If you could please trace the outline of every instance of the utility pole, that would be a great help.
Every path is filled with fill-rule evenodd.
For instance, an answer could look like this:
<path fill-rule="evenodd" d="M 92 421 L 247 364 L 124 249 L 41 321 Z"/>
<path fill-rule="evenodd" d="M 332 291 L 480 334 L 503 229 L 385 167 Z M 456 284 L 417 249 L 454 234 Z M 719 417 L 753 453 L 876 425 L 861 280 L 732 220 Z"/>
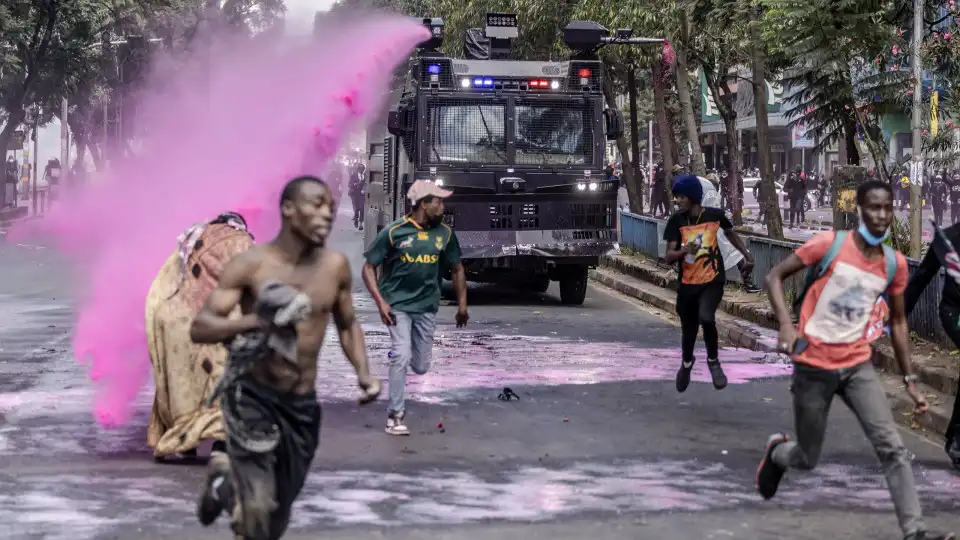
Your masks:
<path fill-rule="evenodd" d="M 920 258 L 922 237 L 921 194 L 922 184 L 924 180 L 924 165 L 922 131 L 922 78 L 921 49 L 923 26 L 924 0 L 913 0 L 912 64 L 912 72 L 914 81 L 911 124 L 912 132 L 912 159 L 910 169 L 910 209 L 909 216 L 910 238 L 910 256 L 914 258 Z"/>
<path fill-rule="evenodd" d="M 69 107 L 68 98 L 64 97 L 61 102 L 61 112 L 60 117 L 61 125 L 60 136 L 61 140 L 60 159 L 61 168 L 60 169 L 60 184 L 59 189 L 62 190 L 67 182 L 66 178 L 70 169 L 69 165 L 70 143 L 70 136 L 68 124 L 68 109 Z"/>

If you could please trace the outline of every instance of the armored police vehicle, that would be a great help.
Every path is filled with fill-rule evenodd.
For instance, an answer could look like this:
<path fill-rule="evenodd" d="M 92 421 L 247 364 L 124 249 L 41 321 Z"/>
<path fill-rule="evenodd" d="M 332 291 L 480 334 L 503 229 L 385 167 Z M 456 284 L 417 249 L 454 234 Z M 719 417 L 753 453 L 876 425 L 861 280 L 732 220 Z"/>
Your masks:
<path fill-rule="evenodd" d="M 611 38 L 609 30 L 594 22 L 572 22 L 564 31 L 564 41 L 574 54 L 568 61 L 525 61 L 509 59 L 511 42 L 518 34 L 515 14 L 488 14 L 486 29 L 470 29 L 464 43 L 465 58 L 451 58 L 438 51 L 443 42 L 443 22 L 439 19 L 422 19 L 433 35 L 411 58 L 403 87 L 394 91 L 380 147 L 376 127 L 367 134 L 371 144 L 365 225 L 367 246 L 381 228 L 411 211 L 405 193 L 414 180 L 427 179 L 455 192 L 445 203 L 445 222 L 457 233 L 468 280 L 479 282 L 507 282 L 532 291 L 545 292 L 551 280 L 559 282 L 562 304 L 579 305 L 585 298 L 589 268 L 598 264 L 599 256 L 617 251 L 617 182 L 604 177 L 604 138 L 614 139 L 623 133 L 623 118 L 618 110 L 604 108 L 602 64 L 595 53 L 603 44 L 661 42 L 630 37 L 630 31 L 619 30 Z"/>

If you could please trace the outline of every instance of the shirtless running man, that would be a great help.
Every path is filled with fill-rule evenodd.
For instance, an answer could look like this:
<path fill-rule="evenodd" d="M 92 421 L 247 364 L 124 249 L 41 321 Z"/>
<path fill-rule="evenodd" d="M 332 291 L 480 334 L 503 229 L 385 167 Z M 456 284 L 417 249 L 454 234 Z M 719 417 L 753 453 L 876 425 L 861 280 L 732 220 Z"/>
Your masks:
<path fill-rule="evenodd" d="M 198 517 L 202 524 L 211 525 L 222 512 L 232 512 L 233 528 L 238 540 L 278 540 L 289 523 L 291 507 L 302 487 L 319 442 L 321 414 L 315 391 L 318 358 L 330 314 L 334 318 L 344 353 L 355 368 L 362 393 L 361 404 L 375 400 L 381 389 L 380 381 L 370 375 L 362 329 L 355 316 L 351 294 L 351 274 L 348 261 L 343 254 L 323 249 L 332 224 L 334 203 L 330 189 L 318 177 L 304 176 L 288 182 L 281 196 L 282 227 L 278 236 L 270 243 L 254 247 L 232 259 L 223 270 L 220 281 L 191 326 L 191 338 L 197 343 L 220 343 L 278 331 L 257 313 L 257 301 L 265 284 L 278 281 L 309 297 L 309 314 L 296 324 L 295 351 L 290 360 L 265 347 L 253 349 L 256 357 L 249 370 L 228 383 L 220 397 L 227 430 L 226 454 L 218 451 L 212 455 L 207 480 L 198 505 Z M 238 304 L 243 312 L 240 318 L 228 318 Z"/>

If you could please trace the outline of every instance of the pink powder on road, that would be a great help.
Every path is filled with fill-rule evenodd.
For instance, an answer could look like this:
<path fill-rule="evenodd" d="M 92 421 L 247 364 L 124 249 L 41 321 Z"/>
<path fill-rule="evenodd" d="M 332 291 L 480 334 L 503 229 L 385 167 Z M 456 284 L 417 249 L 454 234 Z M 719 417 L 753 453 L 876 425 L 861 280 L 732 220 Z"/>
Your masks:
<path fill-rule="evenodd" d="M 129 421 L 133 402 L 150 375 L 145 328 L 145 297 L 155 275 L 174 248 L 177 236 L 188 226 L 229 210 L 246 209 L 251 230 L 260 242 L 274 235 L 279 226 L 278 201 L 282 186 L 295 174 L 320 172 L 355 130 L 362 129 L 373 112 L 378 110 L 394 69 L 429 32 L 411 19 L 368 14 L 361 17 L 340 18 L 315 40 L 288 38 L 272 42 L 218 38 L 209 55 L 175 67 L 169 62 L 152 75 L 140 100 L 137 130 L 143 143 L 134 157 L 112 164 L 110 173 L 43 219 L 11 232 L 14 237 L 43 234 L 76 260 L 83 297 L 74 339 L 75 357 L 88 365 L 97 390 L 93 413 L 101 424 L 112 427 Z"/>

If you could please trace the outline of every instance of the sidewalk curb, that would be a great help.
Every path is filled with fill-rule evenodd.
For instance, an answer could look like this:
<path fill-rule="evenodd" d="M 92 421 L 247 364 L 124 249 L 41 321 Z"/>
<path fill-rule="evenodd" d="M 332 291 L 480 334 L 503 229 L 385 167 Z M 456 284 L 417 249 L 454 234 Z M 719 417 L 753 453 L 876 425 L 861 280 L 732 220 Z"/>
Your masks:
<path fill-rule="evenodd" d="M 29 218 L 29 208 L 25 206 L 19 206 L 11 209 L 0 210 L 0 225 L 5 226 L 20 221 L 20 220 Z"/>
<path fill-rule="evenodd" d="M 37 220 L 42 218 L 45 216 L 43 214 L 36 216 L 32 216 L 28 215 L 12 219 L 4 219 L 0 218 L 0 235 L 5 234 L 9 228 L 19 223 L 23 223 Z"/>
<path fill-rule="evenodd" d="M 874 365 L 888 376 L 881 378 L 898 422 L 912 429 L 920 428 L 943 435 L 948 425 L 952 411 L 948 407 L 952 390 L 944 392 L 928 386 L 921 375 L 920 391 L 931 401 L 929 413 L 919 416 L 914 416 L 912 400 L 905 393 L 895 361 L 881 352 L 874 357 Z M 644 267 L 628 268 L 637 272 L 624 272 L 617 267 L 633 267 L 617 257 L 604 257 L 597 269 L 589 271 L 591 279 L 624 295 L 671 313 L 675 310 L 675 294 L 672 290 L 676 280 L 667 279 Z M 743 306 L 725 299 L 721 303 L 721 311 L 717 313 L 717 326 L 721 339 L 736 346 L 754 351 L 776 354 L 787 359 L 776 350 L 776 334 L 775 323 L 754 321 L 742 316 L 753 311 L 752 306 Z M 755 313 L 760 320 L 774 321 L 772 312 L 768 309 L 765 313 Z"/>

